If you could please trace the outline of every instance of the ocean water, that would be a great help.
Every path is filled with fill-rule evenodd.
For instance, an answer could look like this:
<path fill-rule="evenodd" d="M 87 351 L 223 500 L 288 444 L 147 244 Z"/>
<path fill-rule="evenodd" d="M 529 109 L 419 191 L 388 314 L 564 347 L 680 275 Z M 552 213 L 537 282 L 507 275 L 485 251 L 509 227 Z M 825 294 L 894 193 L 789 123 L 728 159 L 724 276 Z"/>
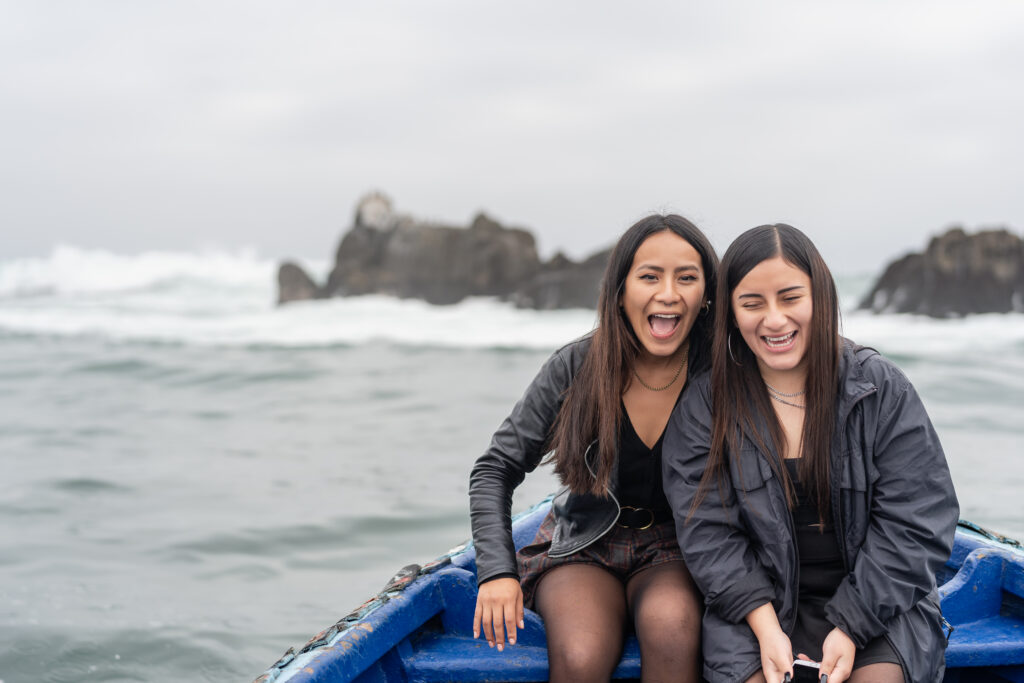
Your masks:
<path fill-rule="evenodd" d="M 594 326 L 593 311 L 524 312 L 491 300 L 472 300 L 446 308 L 376 296 L 274 307 L 276 263 L 252 252 L 156 253 L 127 256 L 60 246 L 46 258 L 0 262 L 0 454 L 4 475 L 0 504 L 0 681 L 213 681 L 254 679 L 289 647 L 301 644 L 377 591 L 398 567 L 430 560 L 468 537 L 467 475 L 473 461 L 550 351 Z M 907 316 L 876 316 L 849 311 L 843 316 L 846 335 L 880 350 L 903 366 L 923 397 L 946 449 L 965 518 L 1024 539 L 1024 516 L 1018 499 L 1024 480 L 1019 444 L 1024 436 L 1024 315 L 938 321 Z M 516 507 L 522 509 L 555 488 L 551 473 L 538 470 L 516 494 Z M 847 310 L 871 279 L 858 275 L 839 280 Z"/>

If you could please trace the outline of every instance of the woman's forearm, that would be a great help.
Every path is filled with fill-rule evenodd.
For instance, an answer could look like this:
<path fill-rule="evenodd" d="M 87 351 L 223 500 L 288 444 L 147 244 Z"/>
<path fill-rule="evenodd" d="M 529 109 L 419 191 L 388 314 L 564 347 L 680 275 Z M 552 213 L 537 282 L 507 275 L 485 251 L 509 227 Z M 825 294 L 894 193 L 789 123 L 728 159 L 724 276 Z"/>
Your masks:
<path fill-rule="evenodd" d="M 774 608 L 770 603 L 766 603 L 748 612 L 746 617 L 746 621 L 760 642 L 777 633 L 782 632 L 781 626 Z"/>

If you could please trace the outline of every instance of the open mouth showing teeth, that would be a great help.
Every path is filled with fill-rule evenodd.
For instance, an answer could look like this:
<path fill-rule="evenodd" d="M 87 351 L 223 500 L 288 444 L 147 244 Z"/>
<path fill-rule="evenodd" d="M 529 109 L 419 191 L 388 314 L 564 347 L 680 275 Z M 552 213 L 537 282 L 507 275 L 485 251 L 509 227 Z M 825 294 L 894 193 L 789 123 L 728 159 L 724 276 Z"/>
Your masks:
<path fill-rule="evenodd" d="M 648 318 L 652 334 L 656 337 L 667 337 L 672 335 L 678 326 L 680 321 L 680 316 L 675 314 L 652 314 Z"/>
<path fill-rule="evenodd" d="M 777 336 L 762 336 L 762 338 L 770 348 L 779 348 L 787 346 L 792 341 L 796 334 L 795 330 L 785 335 Z"/>

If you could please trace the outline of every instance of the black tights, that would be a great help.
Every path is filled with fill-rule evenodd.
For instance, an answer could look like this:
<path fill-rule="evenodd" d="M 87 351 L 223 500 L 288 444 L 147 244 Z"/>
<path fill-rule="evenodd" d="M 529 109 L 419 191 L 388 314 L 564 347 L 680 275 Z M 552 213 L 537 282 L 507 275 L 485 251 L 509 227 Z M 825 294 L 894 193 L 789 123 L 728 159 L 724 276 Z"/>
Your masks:
<path fill-rule="evenodd" d="M 587 564 L 564 564 L 545 573 L 536 589 L 536 609 L 544 619 L 548 645 L 550 682 L 608 681 L 620 659 L 628 616 L 632 619 L 641 650 L 641 677 L 642 683 L 699 681 L 701 601 L 683 562 L 671 562 L 648 568 L 631 577 L 625 585 L 615 576 L 599 566 Z"/>

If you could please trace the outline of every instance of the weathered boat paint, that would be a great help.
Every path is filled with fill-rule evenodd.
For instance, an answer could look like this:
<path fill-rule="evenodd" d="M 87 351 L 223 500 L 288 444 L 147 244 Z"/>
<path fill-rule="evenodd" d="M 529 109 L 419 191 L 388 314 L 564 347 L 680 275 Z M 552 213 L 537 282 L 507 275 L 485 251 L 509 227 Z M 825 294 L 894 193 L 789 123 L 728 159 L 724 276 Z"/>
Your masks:
<path fill-rule="evenodd" d="M 547 655 L 543 622 L 537 614 L 528 610 L 517 644 L 499 653 L 471 635 L 476 596 L 475 551 L 470 543 L 454 549 L 428 565 L 405 567 L 374 597 L 296 650 L 291 649 L 254 683 L 407 683 L 435 681 L 547 681 Z M 994 534 L 966 521 L 960 523 L 952 556 L 938 577 L 944 616 L 953 628 L 947 650 L 945 683 L 1024 682 L 1024 550 L 1019 542 Z M 517 517 L 512 527 L 516 548 L 529 542 L 550 506 L 550 498 Z M 639 678 L 640 653 L 635 638 L 629 639 L 614 678 Z"/>

